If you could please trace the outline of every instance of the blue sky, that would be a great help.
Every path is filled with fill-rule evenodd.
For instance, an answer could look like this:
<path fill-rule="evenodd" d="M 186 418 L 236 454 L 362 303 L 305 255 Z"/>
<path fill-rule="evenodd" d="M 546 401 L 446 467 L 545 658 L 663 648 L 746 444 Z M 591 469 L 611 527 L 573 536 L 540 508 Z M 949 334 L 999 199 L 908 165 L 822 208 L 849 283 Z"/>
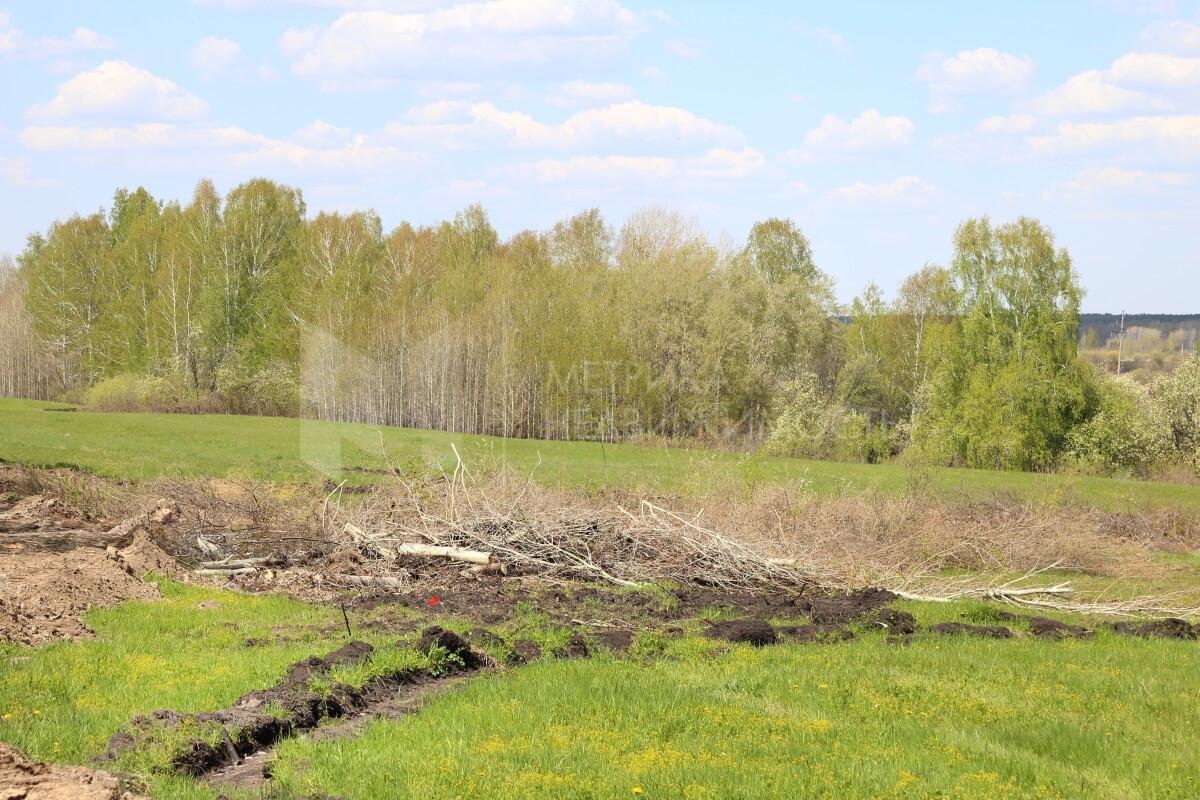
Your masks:
<path fill-rule="evenodd" d="M 987 3 L 715 3 L 620 0 L 214 0 L 85 4 L 0 1 L 0 252 L 19 252 L 27 234 L 71 214 L 105 207 L 116 187 L 143 185 L 160 197 L 185 199 L 202 176 L 225 190 L 250 177 L 267 176 L 302 188 L 310 210 L 376 208 L 386 225 L 439 221 L 472 202 L 482 202 L 502 234 L 539 227 L 594 205 L 618 226 L 633 211 L 655 204 L 680 212 L 714 235 L 738 243 L 756 218 L 792 216 L 810 236 L 819 266 L 833 276 L 844 301 L 874 280 L 888 292 L 922 264 L 948 262 L 954 225 L 968 216 L 1039 216 L 1071 252 L 1088 292 L 1085 311 L 1200 312 L 1200 4 L 1195 0 L 1099 0 Z"/>

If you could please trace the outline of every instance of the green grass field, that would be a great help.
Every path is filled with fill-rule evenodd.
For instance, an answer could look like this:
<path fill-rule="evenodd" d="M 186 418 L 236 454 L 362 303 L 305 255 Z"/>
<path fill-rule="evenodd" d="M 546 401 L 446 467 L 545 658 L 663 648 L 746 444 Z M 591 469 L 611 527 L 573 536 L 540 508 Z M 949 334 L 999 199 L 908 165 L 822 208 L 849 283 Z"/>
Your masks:
<path fill-rule="evenodd" d="M 812 461 L 664 447 L 496 438 L 343 423 L 217 415 L 107 414 L 45 411 L 56 404 L 0 398 L 0 460 L 44 466 L 68 466 L 115 478 L 146 478 L 162 476 L 214 477 L 237 476 L 287 481 L 328 477 L 363 482 L 389 461 L 406 469 L 431 465 L 454 466 L 452 443 L 470 465 L 506 464 L 547 485 L 599 490 L 606 487 L 683 494 L 739 491 L 758 484 L 800 482 L 819 492 L 902 491 L 919 482 L 942 494 L 975 496 L 1005 492 L 1024 498 L 1077 501 L 1111 510 L 1137 510 L 1152 507 L 1200 511 L 1200 490 L 1196 486 L 1091 477 L 943 468 L 914 469 L 898 464 L 874 465 Z"/>
<path fill-rule="evenodd" d="M 1131 639 L 1100 630 L 1092 641 L 990 640 L 919 633 L 907 647 L 887 643 L 879 630 L 860 627 L 856 639 L 840 644 L 783 644 L 761 650 L 704 639 L 696 619 L 675 639 L 644 630 L 627 656 L 555 661 L 480 676 L 400 721 L 376 721 L 352 739 L 284 741 L 275 754 L 271 797 L 476 798 L 1192 798 L 1200 796 L 1200 684 L 1200 646 L 1197 642 Z M 1084 502 L 1111 508 L 1161 506 L 1200 510 L 1194 487 L 1013 473 L 822 463 L 661 448 L 499 439 L 284 419 L 50 412 L 44 403 L 0 400 L 0 460 L 75 467 L 111 477 L 248 476 L 287 482 L 339 476 L 370 481 L 387 456 L 405 468 L 453 463 L 452 442 L 471 464 L 501 461 L 551 484 L 597 490 L 608 487 L 682 493 L 745 489 L 758 483 L 807 481 L 815 491 L 904 490 L 917 479 L 946 494 L 1000 492 Z M 86 617 L 98 638 L 36 648 L 0 644 L 0 738 L 43 760 L 88 764 L 133 716 L 163 707 L 186 712 L 222 708 L 247 691 L 272 685 L 293 660 L 330 651 L 345 641 L 340 612 L 332 607 L 163 582 L 164 600 L 91 611 Z M 155 797 L 215 800 L 218 790 L 165 771 L 152 754 L 114 765 L 138 775 Z M 976 603 L 902 604 L 923 626 L 949 620 L 994 621 L 994 608 Z M 538 640 L 548 648 L 569 634 L 526 608 L 501 634 Z M 356 633 L 397 658 L 396 634 L 372 633 L 370 614 L 420 614 L 391 606 L 355 613 Z M 1196 554 L 1161 555 L 1194 574 Z M 437 622 L 462 631 L 477 623 L 441 616 Z M 267 646 L 244 647 L 250 637 L 271 640 Z M 1094 626 L 1099 621 L 1059 614 L 1061 618 Z"/>
<path fill-rule="evenodd" d="M 642 637 L 628 656 L 543 662 L 482 677 L 429 701 L 421 712 L 399 721 L 377 721 L 356 738 L 286 741 L 275 755 L 273 797 L 335 796 L 353 798 L 522 798 L 729 797 L 1192 798 L 1200 791 L 1196 710 L 1200 705 L 1200 649 L 1196 643 L 1131 639 L 1100 633 L 1095 641 L 984 640 L 924 634 L 906 648 L 885 643 L 882 633 L 862 629 L 852 642 L 822 645 L 730 646 L 700 637 L 693 623 L 683 638 Z M 133 603 L 87 615 L 99 638 L 30 650 L 13 646 L 0 649 L 0 738 L 44 760 L 84 763 L 103 752 L 107 738 L 134 715 L 165 707 L 187 712 L 222 707 L 250 689 L 272 684 L 290 661 L 334 648 L 342 641 L 339 612 L 278 598 L 243 595 L 167 582 L 162 601 Z M 143 763 L 137 765 L 157 798 L 216 798 L 218 791 Z M 973 604 L 929 605 L 902 603 L 923 625 L 963 616 L 988 621 L 988 608 Z M 268 647 L 243 647 L 250 636 L 277 637 Z M 469 625 L 440 617 L 449 628 Z"/>

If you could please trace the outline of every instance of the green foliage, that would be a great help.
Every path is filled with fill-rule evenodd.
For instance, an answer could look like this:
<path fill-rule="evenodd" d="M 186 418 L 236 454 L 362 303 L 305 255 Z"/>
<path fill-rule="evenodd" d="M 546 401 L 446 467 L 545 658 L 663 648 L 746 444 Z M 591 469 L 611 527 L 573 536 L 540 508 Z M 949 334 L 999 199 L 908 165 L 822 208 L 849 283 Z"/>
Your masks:
<path fill-rule="evenodd" d="M 1171 446 L 1166 429 L 1152 406 L 1148 392 L 1142 387 L 1130 381 L 1102 375 L 1098 380 L 1099 408 L 1089 420 L 1071 431 L 1068 438 L 1068 453 L 1078 466 L 1088 471 L 1104 474 L 1132 474 L 1145 476 L 1169 457 Z"/>
<path fill-rule="evenodd" d="M 216 373 L 216 392 L 223 402 L 224 407 L 237 414 L 250 414 L 262 416 L 298 416 L 302 401 L 300 386 L 291 370 L 282 364 L 272 363 L 252 370 L 243 360 L 231 360 L 223 363 Z"/>
<path fill-rule="evenodd" d="M 1090 370 L 1077 356 L 1078 308 L 1082 292 L 1066 250 L 1055 250 L 1053 236 L 1039 222 L 1027 218 L 995 227 L 985 218 L 966 222 L 955 233 L 954 281 L 955 335 L 946 338 L 933 379 L 928 405 L 917 418 L 914 434 L 928 455 L 947 462 L 1001 469 L 1046 469 L 1055 465 L 1072 428 L 1088 419 L 1097 407 Z"/>
<path fill-rule="evenodd" d="M 1195 353 L 1171 375 L 1158 378 L 1153 385 L 1152 392 L 1154 406 L 1176 456 L 1183 462 L 1192 465 L 1200 474 L 1200 353 Z"/>

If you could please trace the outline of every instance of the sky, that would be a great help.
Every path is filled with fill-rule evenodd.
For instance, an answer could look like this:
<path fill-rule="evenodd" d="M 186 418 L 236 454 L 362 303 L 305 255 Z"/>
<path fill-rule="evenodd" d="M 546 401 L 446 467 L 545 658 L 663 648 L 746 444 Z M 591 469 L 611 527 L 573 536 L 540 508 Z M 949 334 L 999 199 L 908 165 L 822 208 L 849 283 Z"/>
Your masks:
<path fill-rule="evenodd" d="M 100 3 L 0 1 L 0 253 L 20 253 L 27 235 L 63 218 L 107 207 L 116 188 L 143 186 L 160 198 L 187 200 L 198 180 L 210 177 L 221 191 L 260 175 L 301 188 L 311 213 L 375 208 L 387 230 L 403 221 L 431 224 L 479 202 L 505 237 L 597 206 L 614 226 L 639 209 L 662 206 L 692 219 L 714 238 L 738 244 L 756 220 L 790 216 L 809 235 L 818 266 L 835 279 L 839 298 L 847 302 L 871 281 L 892 294 L 903 277 L 928 263 L 949 263 L 955 226 L 968 217 L 1039 217 L 1069 251 L 1086 290 L 1085 312 L 1200 313 L 1200 0 L 1098 0 L 986 3 L 914 2 L 641 2 L 637 0 L 213 0 Z"/>

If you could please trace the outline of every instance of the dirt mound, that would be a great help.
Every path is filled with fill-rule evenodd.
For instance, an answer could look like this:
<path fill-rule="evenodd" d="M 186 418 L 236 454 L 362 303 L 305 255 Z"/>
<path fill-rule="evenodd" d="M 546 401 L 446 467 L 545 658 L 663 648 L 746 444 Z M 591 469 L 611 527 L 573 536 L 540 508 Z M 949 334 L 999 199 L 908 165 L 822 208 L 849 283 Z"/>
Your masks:
<path fill-rule="evenodd" d="M 735 619 L 714 622 L 706 632 L 707 637 L 738 643 L 749 643 L 758 647 L 776 643 L 777 637 L 775 629 L 766 621 L 759 619 Z"/>
<path fill-rule="evenodd" d="M 174 738 L 173 733 L 183 728 L 193 734 L 175 747 L 170 759 L 173 770 L 197 777 L 237 762 L 289 736 L 318 727 L 323 721 L 362 713 L 373 704 L 392 702 L 400 687 L 439 683 L 450 679 L 448 670 L 436 675 L 427 670 L 408 669 L 376 676 L 359 688 L 339 683 L 319 692 L 310 685 L 311 679 L 327 675 L 336 667 L 354 664 L 369 658 L 375 649 L 365 642 L 353 641 L 323 657 L 314 656 L 291 665 L 285 678 L 273 687 L 248 693 L 224 710 L 185 715 L 165 708 L 133 719 L 130 730 L 118 732 L 109 741 L 107 753 L 111 759 L 125 751 L 157 746 Z M 460 658 L 465 669 L 483 665 L 485 660 L 454 633 L 432 626 L 421 639 L 427 650 L 439 645 Z M 194 733 L 206 730 L 217 735 L 199 739 Z"/>
<path fill-rule="evenodd" d="M 134 794 L 122 787 L 119 780 L 107 772 L 80 767 L 56 765 L 30 761 L 19 750 L 0 742 L 0 797 L 4 800 L 147 800 L 143 796 Z"/>
<path fill-rule="evenodd" d="M 1088 639 L 1093 637 L 1093 632 L 1085 628 L 1042 617 L 1030 617 L 1029 622 L 1031 634 L 1036 637 L 1056 641 L 1068 638 Z"/>
<path fill-rule="evenodd" d="M 843 595 L 835 595 L 826 597 L 800 598 L 795 601 L 794 605 L 809 616 L 813 623 L 820 625 L 842 625 L 864 616 L 898 598 L 896 594 L 884 589 L 874 588 L 866 588 Z"/>
<path fill-rule="evenodd" d="M 60 555 L 48 553 L 0 553 L 0 639 L 28 645 L 38 645 L 59 640 L 92 636 L 92 632 L 80 617 L 91 607 L 108 607 L 127 600 L 151 600 L 161 597 L 157 588 L 131 575 L 117 559 L 103 551 L 79 548 Z"/>
<path fill-rule="evenodd" d="M 34 646 L 58 640 L 90 636 L 92 632 L 80 618 L 89 608 L 111 606 L 127 600 L 147 600 L 161 597 L 156 587 L 141 580 L 150 572 L 183 580 L 187 573 L 154 540 L 149 526 L 172 521 L 179 512 L 174 505 L 162 500 L 152 509 L 129 518 L 106 530 L 94 526 L 57 498 L 36 495 L 23 499 L 0 514 L 0 639 Z"/>
<path fill-rule="evenodd" d="M 1119 634 L 1132 636 L 1166 638 L 1193 640 L 1200 638 L 1200 626 L 1193 626 L 1183 619 L 1173 618 L 1162 619 L 1143 622 L 1121 622 L 1113 625 L 1113 630 Z"/>

